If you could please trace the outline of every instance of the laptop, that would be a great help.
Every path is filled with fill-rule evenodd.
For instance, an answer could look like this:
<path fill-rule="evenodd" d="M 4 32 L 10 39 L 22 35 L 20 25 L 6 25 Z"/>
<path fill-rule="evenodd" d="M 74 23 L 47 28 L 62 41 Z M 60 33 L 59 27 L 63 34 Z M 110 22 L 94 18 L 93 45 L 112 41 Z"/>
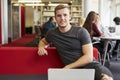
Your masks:
<path fill-rule="evenodd" d="M 119 26 L 115 26 L 116 28 L 115 33 L 117 34 L 115 35 L 120 35 L 120 24 Z"/>
<path fill-rule="evenodd" d="M 48 69 L 48 80 L 94 80 L 95 70 L 93 69 L 60 69 L 56 68 L 58 69 L 52 68 L 54 69 Z"/>

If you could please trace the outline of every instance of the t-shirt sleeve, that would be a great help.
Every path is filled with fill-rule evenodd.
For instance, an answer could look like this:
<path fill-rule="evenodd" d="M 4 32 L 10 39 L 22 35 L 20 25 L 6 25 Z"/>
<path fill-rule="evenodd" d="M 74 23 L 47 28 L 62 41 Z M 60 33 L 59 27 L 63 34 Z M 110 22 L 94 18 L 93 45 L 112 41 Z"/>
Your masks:
<path fill-rule="evenodd" d="M 82 27 L 79 31 L 78 33 L 78 37 L 80 40 L 82 45 L 88 44 L 91 43 L 91 39 L 90 35 L 86 29 Z"/>

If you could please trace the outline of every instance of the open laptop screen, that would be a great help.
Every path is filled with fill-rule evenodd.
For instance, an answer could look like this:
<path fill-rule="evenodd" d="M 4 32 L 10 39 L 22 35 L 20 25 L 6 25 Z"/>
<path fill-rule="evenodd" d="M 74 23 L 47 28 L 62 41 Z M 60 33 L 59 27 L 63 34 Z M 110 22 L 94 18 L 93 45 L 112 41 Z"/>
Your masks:
<path fill-rule="evenodd" d="M 120 25 L 116 26 L 114 27 L 116 27 L 115 31 L 116 35 L 120 35 Z"/>
<path fill-rule="evenodd" d="M 49 69 L 48 72 L 48 80 L 94 80 L 95 70 L 93 69 Z"/>

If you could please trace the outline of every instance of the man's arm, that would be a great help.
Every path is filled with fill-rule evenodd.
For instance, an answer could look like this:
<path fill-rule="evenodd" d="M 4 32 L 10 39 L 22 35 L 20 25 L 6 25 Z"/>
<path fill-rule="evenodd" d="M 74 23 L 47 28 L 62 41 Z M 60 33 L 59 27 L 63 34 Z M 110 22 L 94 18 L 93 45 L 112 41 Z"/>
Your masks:
<path fill-rule="evenodd" d="M 71 69 L 71 68 L 82 67 L 92 62 L 93 60 L 93 47 L 91 43 L 89 44 L 83 45 L 82 48 L 83 56 L 82 56 L 76 61 L 70 64 L 65 66 L 64 68 Z"/>
<path fill-rule="evenodd" d="M 42 56 L 43 55 L 47 55 L 48 54 L 46 50 L 45 49 L 45 48 L 48 44 L 46 40 L 44 39 L 46 38 L 44 38 L 40 40 L 38 47 L 38 55 Z"/>

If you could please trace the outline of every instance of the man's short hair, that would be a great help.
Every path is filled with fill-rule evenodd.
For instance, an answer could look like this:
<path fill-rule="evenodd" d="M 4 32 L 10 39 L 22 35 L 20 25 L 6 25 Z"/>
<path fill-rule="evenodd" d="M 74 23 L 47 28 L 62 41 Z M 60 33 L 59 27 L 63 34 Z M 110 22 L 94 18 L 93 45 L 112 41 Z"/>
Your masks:
<path fill-rule="evenodd" d="M 68 8 L 69 9 L 67 5 L 63 5 L 61 4 L 57 6 L 56 7 L 54 13 L 56 16 L 56 11 L 61 9 Z"/>

